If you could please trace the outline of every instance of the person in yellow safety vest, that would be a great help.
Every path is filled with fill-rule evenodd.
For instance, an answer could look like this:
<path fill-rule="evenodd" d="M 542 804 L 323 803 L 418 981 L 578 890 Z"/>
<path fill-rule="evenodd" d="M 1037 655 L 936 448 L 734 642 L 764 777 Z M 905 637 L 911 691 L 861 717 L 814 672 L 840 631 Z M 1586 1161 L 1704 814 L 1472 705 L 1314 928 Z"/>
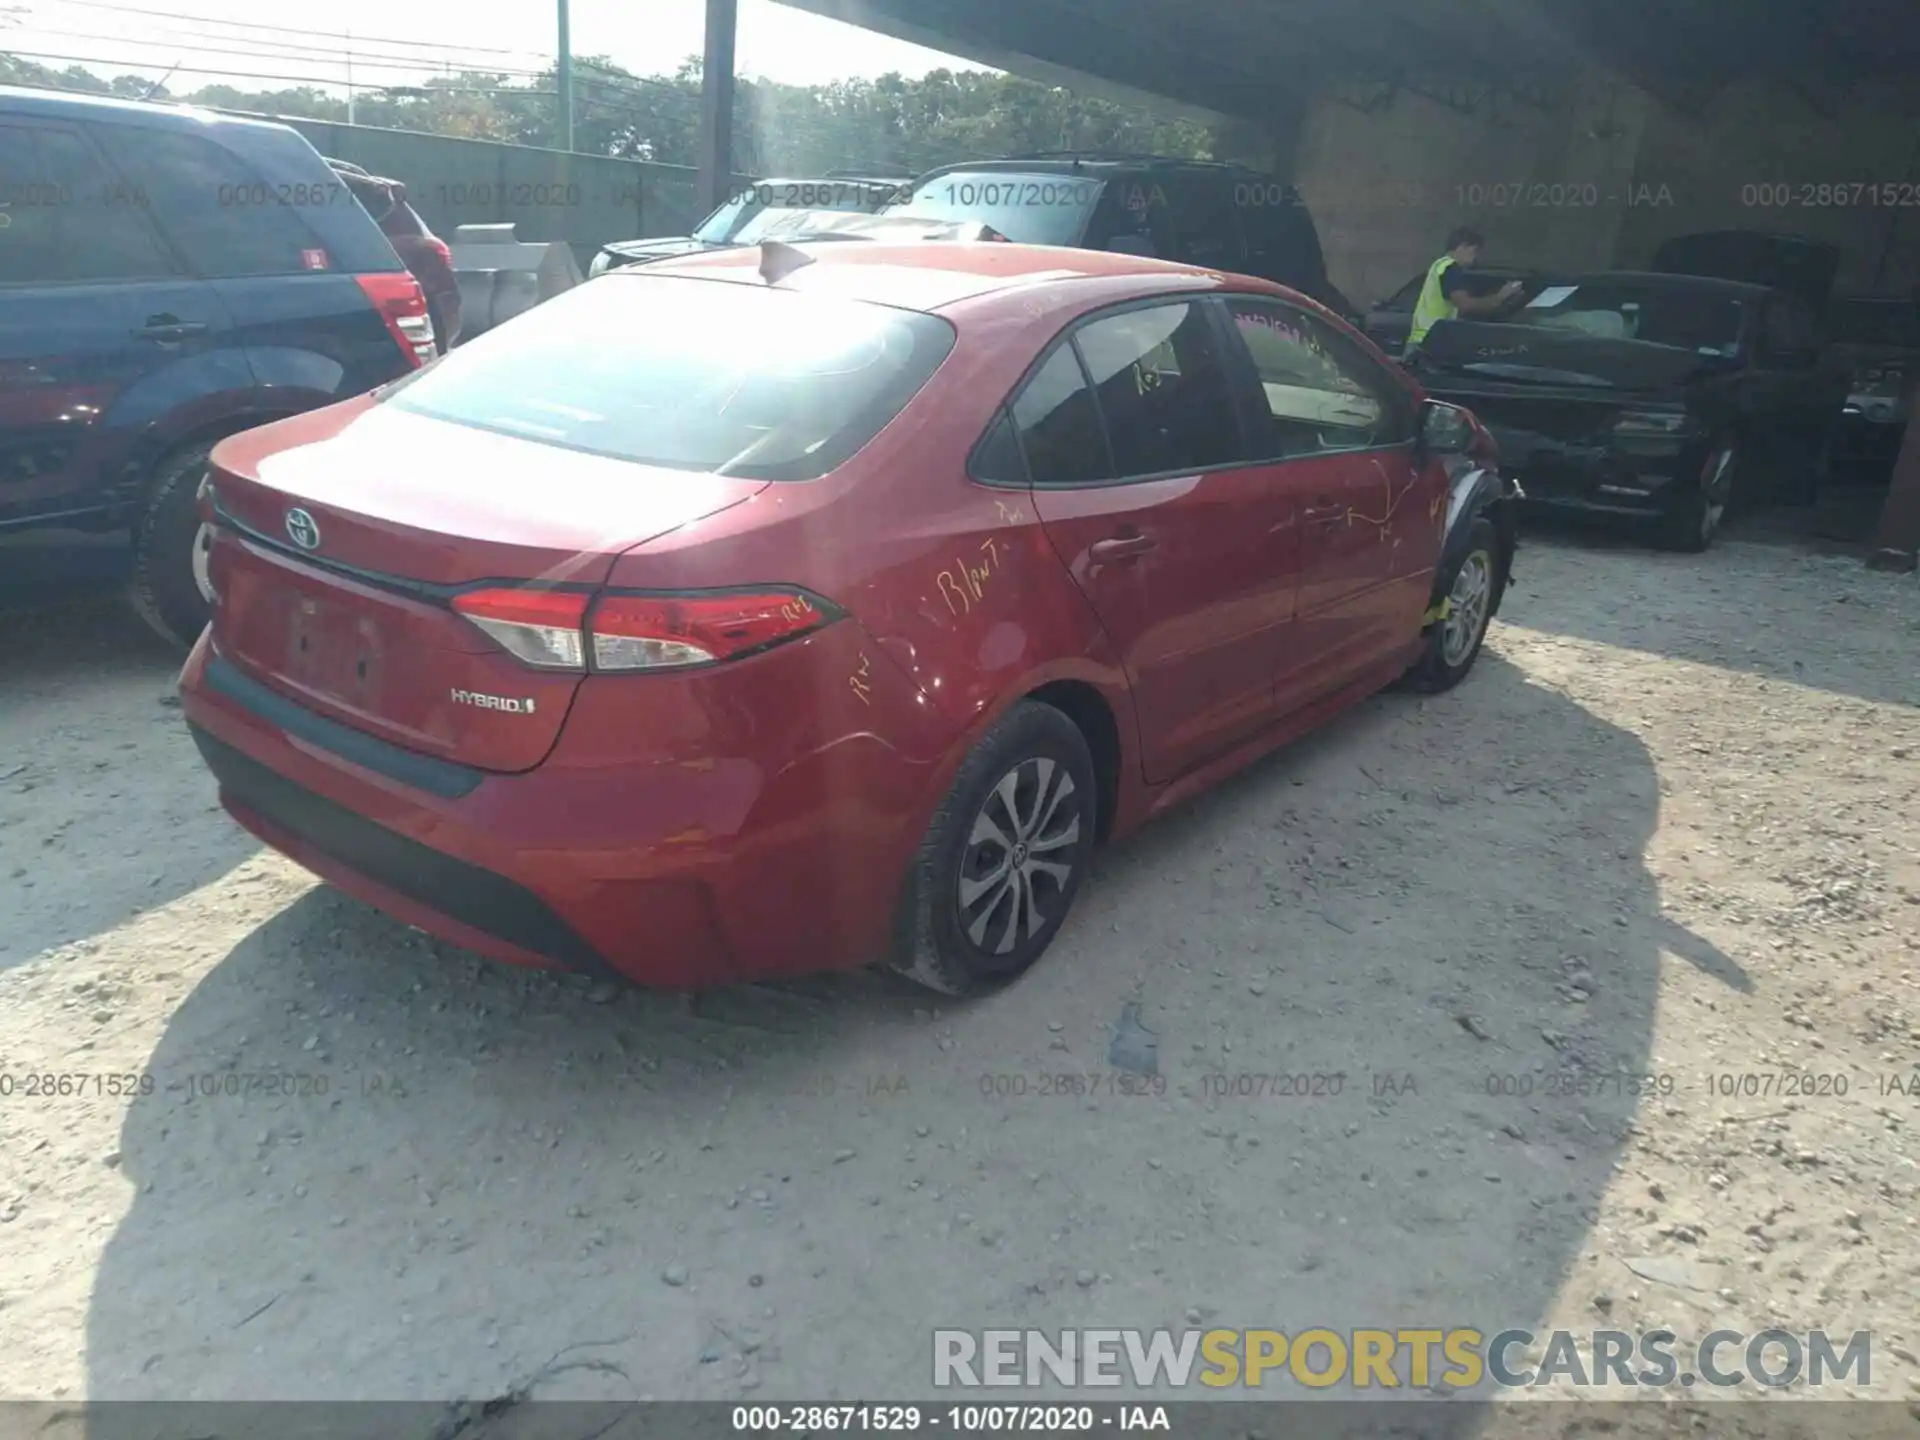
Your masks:
<path fill-rule="evenodd" d="M 1466 273 L 1477 261 L 1485 239 L 1476 229 L 1459 226 L 1448 236 L 1445 253 L 1431 264 L 1415 305 L 1407 349 L 1409 353 L 1421 343 L 1432 326 L 1440 320 L 1494 314 L 1504 308 L 1524 288 L 1519 280 L 1511 281 L 1492 295 L 1474 295 L 1466 282 Z"/>

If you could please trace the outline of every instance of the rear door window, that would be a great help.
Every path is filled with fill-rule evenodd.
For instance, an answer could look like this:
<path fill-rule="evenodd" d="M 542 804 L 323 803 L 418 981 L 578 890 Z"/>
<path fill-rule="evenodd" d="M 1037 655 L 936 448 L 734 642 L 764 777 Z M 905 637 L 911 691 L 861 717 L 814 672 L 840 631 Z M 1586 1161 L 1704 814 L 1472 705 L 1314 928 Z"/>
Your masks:
<path fill-rule="evenodd" d="M 291 185 L 270 182 L 235 154 L 209 138 L 184 131 L 104 123 L 96 127 L 105 147 L 126 174 L 139 177 L 155 217 L 197 275 L 212 278 L 286 274 L 327 267 L 324 248 L 301 216 L 301 209 L 337 203 L 346 190 L 338 176 L 326 171 L 323 178 Z"/>
<path fill-rule="evenodd" d="M 81 131 L 61 126 L 0 125 L 0 151 L 9 157 L 8 171 L 0 179 L 0 284 L 104 281 L 164 277 L 177 272 L 145 215 L 145 192 L 123 183 Z"/>
<path fill-rule="evenodd" d="M 1242 458 L 1238 423 L 1216 329 L 1203 303 L 1180 302 L 1133 309 L 1095 319 L 1078 328 L 1073 339 L 1092 382 L 1119 478 L 1132 478 L 1217 467 Z"/>
<path fill-rule="evenodd" d="M 571 290 L 456 349 L 386 393 L 390 404 L 432 417 L 567 448 L 666 468 L 774 480 L 815 479 L 842 464 L 877 434 L 924 385 L 955 343 L 951 326 L 934 315 L 736 283 L 618 272 L 606 282 Z"/>

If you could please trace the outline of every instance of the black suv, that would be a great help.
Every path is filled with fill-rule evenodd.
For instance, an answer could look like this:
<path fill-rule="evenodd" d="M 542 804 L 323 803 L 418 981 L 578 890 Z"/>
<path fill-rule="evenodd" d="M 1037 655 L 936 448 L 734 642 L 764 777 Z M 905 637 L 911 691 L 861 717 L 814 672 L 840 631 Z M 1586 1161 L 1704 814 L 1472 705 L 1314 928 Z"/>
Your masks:
<path fill-rule="evenodd" d="M 918 178 L 907 195 L 887 211 L 985 223 L 1013 242 L 1120 251 L 1267 278 L 1307 294 L 1347 317 L 1357 319 L 1348 301 L 1329 282 L 1316 226 L 1297 189 L 1273 176 L 1247 167 L 1171 157 L 1093 152 L 1045 152 L 941 167 Z"/>
<path fill-rule="evenodd" d="M 346 398 L 408 373 L 435 354 L 425 296 L 373 219 L 312 146 L 290 127 L 175 107 L 0 86 L 0 545 L 0 594 L 31 597 L 72 581 L 125 578 L 138 611 L 160 633 L 184 646 L 200 634 L 208 609 L 197 490 L 214 442 L 239 430 Z"/>

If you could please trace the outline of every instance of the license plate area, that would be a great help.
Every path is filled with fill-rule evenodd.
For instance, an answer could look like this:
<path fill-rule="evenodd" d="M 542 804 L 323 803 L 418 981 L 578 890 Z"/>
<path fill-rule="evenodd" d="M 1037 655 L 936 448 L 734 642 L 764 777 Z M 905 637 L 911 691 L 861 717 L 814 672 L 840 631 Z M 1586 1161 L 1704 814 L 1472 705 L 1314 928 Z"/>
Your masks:
<path fill-rule="evenodd" d="M 307 595 L 293 596 L 287 609 L 283 672 L 299 688 L 356 710 L 380 710 L 389 670 L 387 649 L 379 616 Z"/>

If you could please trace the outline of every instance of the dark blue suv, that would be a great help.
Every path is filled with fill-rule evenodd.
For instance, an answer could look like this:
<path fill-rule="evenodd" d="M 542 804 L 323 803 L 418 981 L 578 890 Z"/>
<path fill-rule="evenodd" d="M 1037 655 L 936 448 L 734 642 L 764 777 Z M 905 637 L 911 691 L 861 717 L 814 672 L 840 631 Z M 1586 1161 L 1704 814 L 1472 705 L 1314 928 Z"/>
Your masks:
<path fill-rule="evenodd" d="M 140 613 L 163 635 L 184 646 L 197 637 L 208 613 L 197 488 L 213 444 L 227 434 L 372 389 L 425 363 L 435 352 L 425 297 L 371 217 L 307 140 L 285 126 L 178 108 L 0 86 L 0 595 L 22 580 L 60 582 L 106 549 Z"/>

